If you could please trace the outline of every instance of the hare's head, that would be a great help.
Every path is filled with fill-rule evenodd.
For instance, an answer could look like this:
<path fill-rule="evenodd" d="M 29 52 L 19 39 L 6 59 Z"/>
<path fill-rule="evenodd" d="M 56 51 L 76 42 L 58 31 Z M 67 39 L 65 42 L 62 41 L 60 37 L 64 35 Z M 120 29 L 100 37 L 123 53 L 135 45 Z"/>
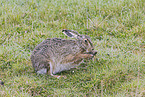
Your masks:
<path fill-rule="evenodd" d="M 63 33 L 68 36 L 72 38 L 74 38 L 78 41 L 77 42 L 81 48 L 82 48 L 84 53 L 86 53 L 96 55 L 97 53 L 97 51 L 95 51 L 91 40 L 89 36 L 85 35 L 80 35 L 77 31 L 69 30 L 64 30 L 66 29 L 62 30 Z"/>

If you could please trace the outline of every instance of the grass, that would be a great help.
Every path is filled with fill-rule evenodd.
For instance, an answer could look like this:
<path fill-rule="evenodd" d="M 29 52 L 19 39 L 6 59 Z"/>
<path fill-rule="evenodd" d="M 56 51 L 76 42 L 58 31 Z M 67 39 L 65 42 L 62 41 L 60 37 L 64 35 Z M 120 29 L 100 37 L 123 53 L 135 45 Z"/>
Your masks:
<path fill-rule="evenodd" d="M 72 1 L 66 0 L 0 0 L 0 11 L 0 78 L 4 83 L 4 87 L 0 85 L 0 96 L 4 97 L 19 96 L 17 97 L 42 96 L 86 96 L 115 97 L 141 97 L 145 96 L 145 4 L 143 0 L 114 0 L 110 1 L 106 0 L 78 0 L 80 1 L 74 0 Z M 89 61 L 87 64 L 82 64 L 78 68 L 73 70 L 61 72 L 60 75 L 66 75 L 68 79 L 58 79 L 54 78 L 49 75 L 37 75 L 34 71 L 31 65 L 30 57 L 31 53 L 35 46 L 47 38 L 59 37 L 60 38 L 69 38 L 60 32 L 63 29 L 72 29 L 77 31 L 82 34 L 85 34 L 90 36 L 98 53 L 94 60 Z"/>

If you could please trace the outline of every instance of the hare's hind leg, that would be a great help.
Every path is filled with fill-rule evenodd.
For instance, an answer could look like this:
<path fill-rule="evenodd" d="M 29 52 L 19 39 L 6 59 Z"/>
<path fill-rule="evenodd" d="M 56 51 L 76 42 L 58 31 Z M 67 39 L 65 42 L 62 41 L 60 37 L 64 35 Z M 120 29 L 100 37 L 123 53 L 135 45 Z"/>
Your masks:
<path fill-rule="evenodd" d="M 43 68 L 39 70 L 36 72 L 39 74 L 46 74 L 47 72 L 47 68 Z"/>
<path fill-rule="evenodd" d="M 50 75 L 56 78 L 60 78 L 61 77 L 66 78 L 66 76 L 53 75 L 56 74 L 54 72 L 56 68 L 55 66 L 56 66 L 54 62 L 51 61 L 49 64 L 50 64 L 50 68 L 49 73 Z"/>
<path fill-rule="evenodd" d="M 48 70 L 49 67 L 48 64 L 44 63 L 40 63 L 38 62 L 36 63 L 34 69 L 35 67 L 35 72 L 39 74 L 46 74 Z"/>
<path fill-rule="evenodd" d="M 31 58 L 32 65 L 36 73 L 41 74 L 46 74 L 48 70 L 49 66 L 49 61 L 43 56 L 39 54 L 33 54 L 32 53 Z"/>

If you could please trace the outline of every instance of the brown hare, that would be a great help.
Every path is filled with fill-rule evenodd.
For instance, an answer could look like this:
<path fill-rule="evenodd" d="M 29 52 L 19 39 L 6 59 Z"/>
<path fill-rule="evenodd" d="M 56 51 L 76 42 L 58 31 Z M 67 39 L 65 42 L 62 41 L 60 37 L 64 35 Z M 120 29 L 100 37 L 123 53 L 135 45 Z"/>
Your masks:
<path fill-rule="evenodd" d="M 95 51 L 93 45 L 89 36 L 85 35 L 81 35 L 77 32 L 72 30 L 65 30 L 65 29 L 61 31 L 66 35 L 72 38 L 74 38 L 77 40 L 72 40 L 57 38 L 47 39 L 42 42 L 37 46 L 34 49 L 31 56 L 31 60 L 34 70 L 39 74 L 44 74 L 48 72 L 51 75 L 58 78 L 62 76 L 54 75 L 55 74 L 65 70 L 70 70 L 68 69 L 74 68 L 80 64 L 85 59 L 90 59 L 94 57 L 96 55 L 97 51 Z"/>

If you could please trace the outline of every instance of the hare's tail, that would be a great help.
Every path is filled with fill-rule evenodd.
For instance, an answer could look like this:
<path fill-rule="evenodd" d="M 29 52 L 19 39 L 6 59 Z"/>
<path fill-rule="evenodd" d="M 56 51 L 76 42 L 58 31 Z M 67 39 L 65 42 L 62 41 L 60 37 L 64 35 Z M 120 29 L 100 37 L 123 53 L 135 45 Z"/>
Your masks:
<path fill-rule="evenodd" d="M 33 68 L 35 64 L 35 62 L 34 57 L 35 56 L 31 55 L 31 61 Z"/>

